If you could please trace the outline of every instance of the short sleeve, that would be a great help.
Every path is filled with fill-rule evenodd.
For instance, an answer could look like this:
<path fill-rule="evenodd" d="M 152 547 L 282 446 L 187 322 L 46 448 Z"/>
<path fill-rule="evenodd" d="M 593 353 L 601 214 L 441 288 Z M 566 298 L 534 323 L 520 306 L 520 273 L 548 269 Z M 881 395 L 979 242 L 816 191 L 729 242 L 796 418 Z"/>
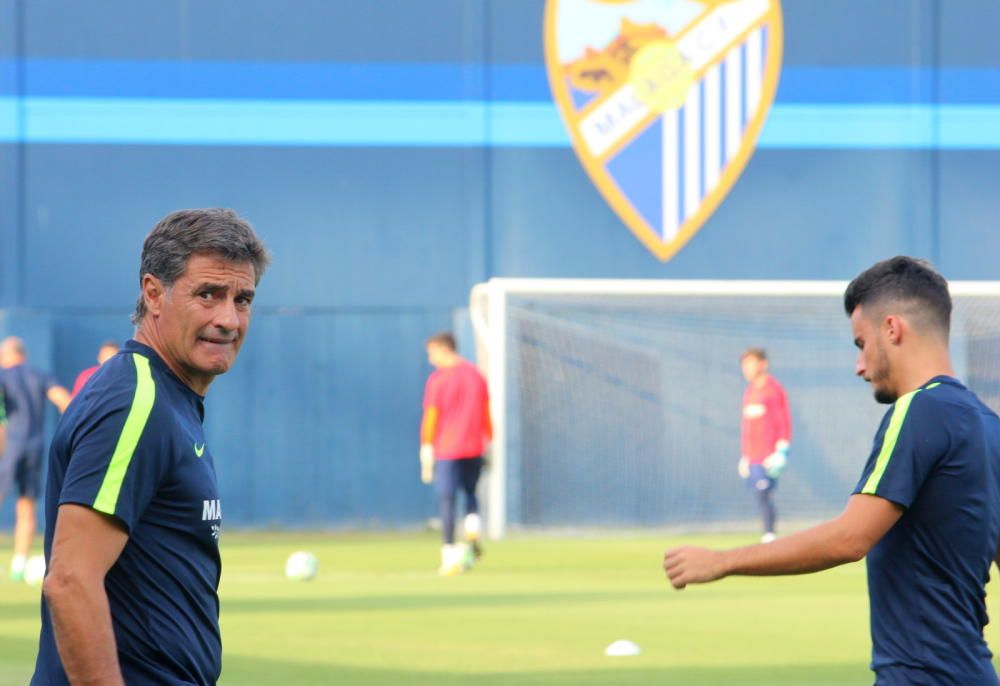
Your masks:
<path fill-rule="evenodd" d="M 132 354 L 135 375 L 133 384 L 123 382 L 108 390 L 80 424 L 71 441 L 69 461 L 59 500 L 60 505 L 68 503 L 83 505 L 118 518 L 130 533 L 161 486 L 171 453 L 165 438 L 153 418 L 156 390 L 147 358 Z"/>
<path fill-rule="evenodd" d="M 428 378 L 426 383 L 423 404 L 423 408 L 427 409 L 431 407 L 439 407 L 439 400 L 438 385 L 439 375 L 435 373 Z"/>
<path fill-rule="evenodd" d="M 906 507 L 911 505 L 923 484 L 948 450 L 948 429 L 935 402 L 925 391 L 918 390 L 900 397 L 886 415 L 876 435 L 872 451 L 854 493 L 876 495 Z"/>

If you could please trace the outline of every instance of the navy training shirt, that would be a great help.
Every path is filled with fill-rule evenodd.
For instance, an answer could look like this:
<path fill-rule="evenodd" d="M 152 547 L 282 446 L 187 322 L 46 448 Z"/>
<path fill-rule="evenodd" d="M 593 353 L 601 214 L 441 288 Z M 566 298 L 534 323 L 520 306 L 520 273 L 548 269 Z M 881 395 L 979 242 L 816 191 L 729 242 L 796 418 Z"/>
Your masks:
<path fill-rule="evenodd" d="M 899 398 L 885 415 L 876 434 L 873 450 L 854 492 L 879 496 L 906 508 L 900 519 L 868 554 L 867 561 L 873 653 L 872 664 L 879 685 L 996 686 L 998 682 L 983 634 L 987 618 L 984 589 L 1000 538 L 1000 418 L 956 379 L 939 375 L 918 389 Z"/>
<path fill-rule="evenodd" d="M 45 512 L 48 525 L 45 535 L 45 559 L 49 561 L 58 508 L 68 503 L 86 506 L 114 517 L 129 534 L 128 543 L 104 579 L 121 668 L 126 684 L 167 686 L 215 684 L 221 671 L 218 590 L 221 569 L 218 542 L 221 526 L 221 509 L 214 466 L 203 432 L 203 399 L 178 379 L 151 348 L 130 340 L 119 353 L 100 368 L 67 410 L 57 428 L 50 453 Z M 56 648 L 49 608 L 42 598 L 42 629 L 32 686 L 65 686 L 68 682 Z"/>
<path fill-rule="evenodd" d="M 59 383 L 50 375 L 23 363 L 0 371 L 0 386 L 3 392 L 8 424 L 8 439 L 30 442 L 43 440 L 45 414 L 48 391 Z"/>

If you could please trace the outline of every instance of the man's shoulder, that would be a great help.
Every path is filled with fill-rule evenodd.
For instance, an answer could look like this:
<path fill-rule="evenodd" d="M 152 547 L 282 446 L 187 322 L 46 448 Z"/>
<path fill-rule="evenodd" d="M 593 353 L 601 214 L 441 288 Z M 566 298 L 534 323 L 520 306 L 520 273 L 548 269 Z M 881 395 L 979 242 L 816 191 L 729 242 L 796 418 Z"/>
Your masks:
<path fill-rule="evenodd" d="M 773 393 L 782 394 L 782 396 L 785 392 L 785 389 L 783 385 L 776 377 L 772 375 L 768 375 L 767 379 L 766 388 Z"/>
<path fill-rule="evenodd" d="M 948 380 L 944 381 L 935 381 L 907 394 L 895 402 L 894 407 L 905 404 L 908 414 L 912 413 L 927 421 L 947 422 L 958 416 L 966 415 L 969 411 L 987 413 L 996 417 L 995 413 L 983 403 L 979 399 L 974 393 L 956 381 Z"/>
<path fill-rule="evenodd" d="M 83 390 L 74 400 L 67 411 L 69 421 L 91 418 L 104 417 L 117 411 L 127 411 L 148 406 L 147 413 L 153 409 L 157 395 L 156 390 L 157 382 L 147 359 L 137 353 L 120 352 L 95 369 Z"/>
<path fill-rule="evenodd" d="M 91 373 L 89 389 L 96 391 L 122 390 L 130 388 L 134 390 L 138 382 L 137 367 L 132 353 L 118 353 L 98 367 L 87 369 L 80 375 Z"/>
<path fill-rule="evenodd" d="M 485 378 L 482 372 L 477 365 L 470 361 L 464 359 L 460 365 L 466 374 L 478 379 L 485 381 Z"/>

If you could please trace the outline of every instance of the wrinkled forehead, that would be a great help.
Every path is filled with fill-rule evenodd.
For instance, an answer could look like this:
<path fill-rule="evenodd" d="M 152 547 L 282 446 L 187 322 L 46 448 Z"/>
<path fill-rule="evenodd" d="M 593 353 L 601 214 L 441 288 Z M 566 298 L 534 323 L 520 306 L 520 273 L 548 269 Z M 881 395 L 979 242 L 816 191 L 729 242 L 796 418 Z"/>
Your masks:
<path fill-rule="evenodd" d="M 256 282 L 254 265 L 248 261 L 234 261 L 217 254 L 192 254 L 185 265 L 185 269 L 180 278 L 194 283 L 207 283 L 231 285 L 252 289 Z"/>

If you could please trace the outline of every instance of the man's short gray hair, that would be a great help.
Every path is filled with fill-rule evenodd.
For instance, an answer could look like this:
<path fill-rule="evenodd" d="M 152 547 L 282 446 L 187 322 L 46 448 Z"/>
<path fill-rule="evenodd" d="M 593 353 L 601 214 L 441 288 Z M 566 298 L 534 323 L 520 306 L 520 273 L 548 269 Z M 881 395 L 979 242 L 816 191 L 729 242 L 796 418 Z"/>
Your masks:
<path fill-rule="evenodd" d="M 180 210 L 169 214 L 153 227 L 144 242 L 139 273 L 140 293 L 131 320 L 137 326 L 147 313 L 142 291 L 142 279 L 148 274 L 154 276 L 169 288 L 185 271 L 189 258 L 196 254 L 216 256 L 227 261 L 240 264 L 249 263 L 254 267 L 256 285 L 270 262 L 270 256 L 250 224 L 231 209 L 209 208 Z"/>

